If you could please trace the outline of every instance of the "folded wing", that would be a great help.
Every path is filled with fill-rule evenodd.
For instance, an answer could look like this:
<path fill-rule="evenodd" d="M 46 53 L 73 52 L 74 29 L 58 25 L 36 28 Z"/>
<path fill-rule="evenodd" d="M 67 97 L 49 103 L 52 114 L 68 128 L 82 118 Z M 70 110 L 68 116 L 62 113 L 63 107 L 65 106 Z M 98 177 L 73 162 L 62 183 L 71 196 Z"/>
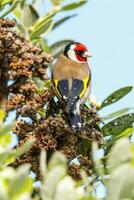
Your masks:
<path fill-rule="evenodd" d="M 60 96 L 64 102 L 66 102 L 67 107 L 67 111 L 73 111 L 74 109 L 74 107 L 76 103 L 82 96 L 86 90 L 88 86 L 89 81 L 89 77 L 87 80 L 83 80 L 75 79 L 71 81 L 71 85 L 69 80 L 64 80 L 64 79 L 59 81 L 56 83 L 55 84 L 55 85 L 57 92 Z"/>

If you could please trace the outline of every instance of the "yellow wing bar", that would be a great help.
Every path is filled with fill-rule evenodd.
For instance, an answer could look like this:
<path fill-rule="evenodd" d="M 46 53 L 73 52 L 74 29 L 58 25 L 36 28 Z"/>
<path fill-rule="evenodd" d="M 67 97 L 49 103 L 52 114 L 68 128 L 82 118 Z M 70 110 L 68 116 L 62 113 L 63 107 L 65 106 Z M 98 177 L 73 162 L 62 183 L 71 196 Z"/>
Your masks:
<path fill-rule="evenodd" d="M 62 99 L 62 97 L 59 91 L 57 85 L 58 87 L 58 80 L 53 80 L 55 87 L 56 91 L 60 98 L 61 97 Z"/>
<path fill-rule="evenodd" d="M 83 80 L 84 85 L 83 88 L 83 89 L 80 95 L 80 98 L 83 96 L 88 86 L 89 81 L 89 77 L 87 77 L 87 78 Z"/>

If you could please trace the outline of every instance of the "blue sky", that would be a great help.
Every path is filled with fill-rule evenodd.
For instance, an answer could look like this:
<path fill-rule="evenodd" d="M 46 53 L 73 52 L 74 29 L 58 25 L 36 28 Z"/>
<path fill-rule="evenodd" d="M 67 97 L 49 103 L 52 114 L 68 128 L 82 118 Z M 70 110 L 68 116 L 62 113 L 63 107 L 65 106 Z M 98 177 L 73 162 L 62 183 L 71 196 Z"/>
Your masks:
<path fill-rule="evenodd" d="M 54 32 L 49 34 L 47 37 L 49 39 L 49 43 L 52 43 L 58 40 L 69 38 L 74 39 L 77 41 L 85 43 L 88 47 L 93 56 L 89 61 L 91 67 L 92 73 L 92 93 L 95 94 L 98 100 L 101 101 L 108 95 L 115 90 L 121 87 L 129 85 L 134 85 L 134 27 L 133 23 L 134 17 L 134 0 L 88 0 L 88 3 L 84 6 L 69 13 L 65 13 L 66 15 L 74 13 L 78 13 L 79 15 L 67 22 L 59 28 Z M 110 111 L 114 111 L 120 108 L 127 106 L 133 107 L 134 96 L 134 92 L 132 92 L 119 102 L 107 109 Z M 72 2 L 65 0 L 65 3 Z"/>

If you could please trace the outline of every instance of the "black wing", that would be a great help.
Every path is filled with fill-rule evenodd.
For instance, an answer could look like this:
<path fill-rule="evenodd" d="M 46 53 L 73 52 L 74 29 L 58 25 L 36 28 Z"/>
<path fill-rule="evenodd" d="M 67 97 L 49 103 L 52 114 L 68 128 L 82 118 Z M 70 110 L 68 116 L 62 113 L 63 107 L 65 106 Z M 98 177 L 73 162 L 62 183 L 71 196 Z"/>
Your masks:
<path fill-rule="evenodd" d="M 64 101 L 66 102 L 67 106 L 67 110 L 70 111 L 74 109 L 74 106 L 79 99 L 82 92 L 84 88 L 84 83 L 83 81 L 78 79 L 74 79 L 72 82 L 72 84 L 71 88 L 69 88 L 69 84 L 68 80 L 62 80 L 58 81 L 57 88 L 57 89 L 61 96 Z"/>

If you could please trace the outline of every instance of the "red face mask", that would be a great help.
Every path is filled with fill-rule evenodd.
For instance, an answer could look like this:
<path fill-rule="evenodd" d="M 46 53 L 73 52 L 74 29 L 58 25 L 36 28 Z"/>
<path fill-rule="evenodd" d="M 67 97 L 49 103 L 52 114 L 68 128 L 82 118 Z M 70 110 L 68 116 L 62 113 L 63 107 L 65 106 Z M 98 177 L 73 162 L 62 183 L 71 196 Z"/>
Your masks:
<path fill-rule="evenodd" d="M 87 57 L 83 56 L 84 52 L 88 50 L 87 49 L 85 45 L 81 44 L 77 44 L 74 50 L 75 52 L 75 54 L 78 60 L 82 62 L 86 62 L 87 61 Z"/>

